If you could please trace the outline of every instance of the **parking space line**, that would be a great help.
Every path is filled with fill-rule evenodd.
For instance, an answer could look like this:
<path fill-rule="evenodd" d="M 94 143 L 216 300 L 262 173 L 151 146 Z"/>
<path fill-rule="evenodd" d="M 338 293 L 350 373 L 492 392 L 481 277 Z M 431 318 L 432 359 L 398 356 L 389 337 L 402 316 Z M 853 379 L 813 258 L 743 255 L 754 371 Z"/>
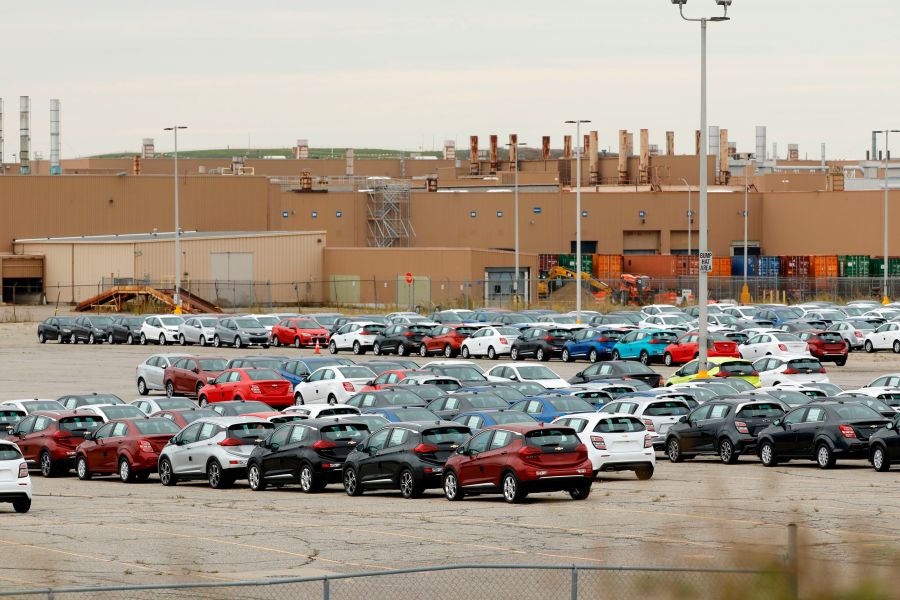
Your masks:
<path fill-rule="evenodd" d="M 48 547 L 31 544 L 27 544 L 0 539 L 0 544 L 28 548 L 36 550 L 67 555 L 73 557 L 123 565 L 130 568 L 134 568 L 149 571 L 158 571 L 158 569 L 149 567 L 143 565 L 132 563 L 90 555 L 66 551 Z"/>

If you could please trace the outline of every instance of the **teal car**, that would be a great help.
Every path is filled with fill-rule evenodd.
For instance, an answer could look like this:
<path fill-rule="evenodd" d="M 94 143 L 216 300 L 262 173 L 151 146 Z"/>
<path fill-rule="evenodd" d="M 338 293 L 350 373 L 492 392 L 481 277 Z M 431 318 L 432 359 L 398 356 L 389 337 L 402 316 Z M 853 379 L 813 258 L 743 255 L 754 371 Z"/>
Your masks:
<path fill-rule="evenodd" d="M 640 329 L 628 333 L 619 339 L 612 351 L 612 360 L 638 360 L 646 366 L 655 361 L 662 362 L 666 347 L 677 339 L 679 333 L 671 330 L 651 329 Z"/>

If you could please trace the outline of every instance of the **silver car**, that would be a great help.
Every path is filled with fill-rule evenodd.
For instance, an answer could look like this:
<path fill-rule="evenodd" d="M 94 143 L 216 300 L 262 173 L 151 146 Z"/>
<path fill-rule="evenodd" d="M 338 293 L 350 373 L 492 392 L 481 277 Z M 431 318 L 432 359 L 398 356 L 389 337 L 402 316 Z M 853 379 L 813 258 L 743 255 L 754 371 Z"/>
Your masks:
<path fill-rule="evenodd" d="M 179 340 L 181 345 L 196 344 L 203 346 L 212 345 L 215 334 L 215 330 L 219 320 L 217 317 L 201 316 L 189 318 L 179 326 Z"/>
<path fill-rule="evenodd" d="M 136 367 L 136 384 L 140 395 L 146 395 L 152 390 L 165 390 L 163 381 L 165 369 L 181 358 L 188 356 L 183 354 L 160 354 L 150 356 Z"/>
<path fill-rule="evenodd" d="M 225 345 L 230 345 L 237 348 L 253 345 L 259 345 L 267 349 L 270 342 L 269 332 L 257 320 L 251 317 L 233 317 L 220 320 L 216 325 L 213 341 L 213 346 L 218 347 Z"/>
<path fill-rule="evenodd" d="M 246 477 L 247 461 L 258 439 L 264 438 L 276 425 L 261 419 L 252 417 L 209 417 L 196 420 L 173 437 L 160 453 L 158 464 L 158 471 L 161 483 L 167 486 L 175 485 L 179 480 L 207 479 L 211 487 L 218 489 L 229 487 L 237 479 Z"/>

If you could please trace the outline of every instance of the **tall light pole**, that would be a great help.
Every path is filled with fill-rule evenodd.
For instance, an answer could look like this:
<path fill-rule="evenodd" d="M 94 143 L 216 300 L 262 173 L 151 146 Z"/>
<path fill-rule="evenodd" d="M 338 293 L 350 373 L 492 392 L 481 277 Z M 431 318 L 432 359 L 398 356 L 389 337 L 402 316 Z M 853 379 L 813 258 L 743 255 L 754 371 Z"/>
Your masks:
<path fill-rule="evenodd" d="M 749 164 L 745 166 L 744 187 L 744 198 L 743 221 L 744 236 L 743 243 L 743 285 L 740 300 L 742 304 L 749 304 L 750 300 L 748 282 L 748 207 L 749 185 Z"/>
<path fill-rule="evenodd" d="M 701 257 L 708 251 L 708 218 L 707 145 L 707 87 L 706 64 L 706 42 L 707 22 L 728 21 L 727 11 L 733 0 L 715 0 L 716 4 L 724 8 L 723 16 L 696 18 L 689 18 L 684 15 L 683 8 L 688 0 L 672 0 L 672 3 L 678 5 L 680 16 L 687 21 L 700 23 L 701 27 L 700 125 L 700 156 L 699 177 L 700 191 L 699 208 L 700 212 L 699 249 Z M 698 297 L 699 307 L 699 365 L 698 378 L 708 378 L 707 365 L 708 351 L 708 275 L 701 263 L 699 271 L 699 293 Z"/>
<path fill-rule="evenodd" d="M 891 130 L 890 129 L 873 131 L 873 134 L 885 133 L 884 164 L 884 241 L 883 288 L 883 296 L 882 303 L 886 305 L 890 302 L 888 290 L 889 258 L 889 246 L 888 242 L 889 226 L 889 179 L 888 175 L 889 167 L 889 133 L 900 133 L 900 130 Z"/>
<path fill-rule="evenodd" d="M 690 274 L 691 255 L 692 227 L 692 220 L 693 214 L 691 209 L 692 205 L 691 198 L 691 189 L 689 184 L 685 178 L 680 178 L 687 188 L 688 193 L 687 222 L 688 246 L 687 252 L 688 256 L 688 274 Z"/>
<path fill-rule="evenodd" d="M 515 155 L 516 159 L 512 165 L 515 172 L 514 185 L 514 219 L 515 223 L 514 232 L 514 242 L 515 248 L 514 267 L 515 275 L 513 285 L 513 296 L 515 305 L 519 304 L 520 259 L 519 212 L 519 170 L 518 165 L 519 159 L 518 148 L 528 145 L 523 142 L 518 142 L 514 145 L 509 143 L 505 144 L 511 151 L 515 145 Z"/>
<path fill-rule="evenodd" d="M 178 152 L 178 130 L 187 129 L 187 126 L 176 125 L 171 127 L 164 128 L 164 131 L 172 131 L 174 135 L 174 217 L 175 239 L 175 278 L 173 299 L 175 304 L 175 313 L 179 315 L 182 311 L 181 292 L 181 262 L 180 239 L 180 216 L 179 193 Z"/>
<path fill-rule="evenodd" d="M 576 323 L 581 324 L 582 298 L 582 269 L 581 258 L 582 254 L 581 241 L 581 191 L 580 187 L 581 179 L 581 166 L 582 158 L 581 147 L 582 141 L 580 131 L 580 124 L 592 123 L 590 120 L 566 120 L 566 124 L 576 124 L 576 281 L 577 285 L 576 306 Z"/>

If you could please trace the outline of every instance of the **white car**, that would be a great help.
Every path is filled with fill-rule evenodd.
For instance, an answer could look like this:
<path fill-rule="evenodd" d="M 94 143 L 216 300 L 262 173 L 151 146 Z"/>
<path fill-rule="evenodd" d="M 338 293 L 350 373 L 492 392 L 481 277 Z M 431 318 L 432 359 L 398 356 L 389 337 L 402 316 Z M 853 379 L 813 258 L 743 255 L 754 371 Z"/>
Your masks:
<path fill-rule="evenodd" d="M 348 415 L 359 415 L 360 412 L 358 408 L 344 404 L 336 404 L 332 405 L 324 404 L 308 404 L 304 405 L 296 405 L 285 408 L 282 412 L 286 414 L 302 416 L 303 418 L 312 419 L 323 417 L 332 417 Z"/>
<path fill-rule="evenodd" d="M 895 412 L 900 412 L 900 388 L 882 387 L 865 387 L 860 389 L 848 390 L 837 396 L 845 395 L 866 395 L 880 400 L 891 407 Z"/>
<path fill-rule="evenodd" d="M 661 329 L 676 330 L 686 332 L 694 328 L 692 323 L 687 319 L 679 315 L 673 314 L 661 314 L 659 315 L 649 316 L 637 324 L 639 329 Z"/>
<path fill-rule="evenodd" d="M 569 383 L 554 371 L 543 365 L 525 365 L 518 363 L 502 363 L 489 370 L 486 374 L 489 381 L 520 381 L 536 383 L 548 389 L 571 387 Z"/>
<path fill-rule="evenodd" d="M 198 344 L 202 346 L 211 345 L 215 335 L 215 329 L 219 319 L 216 317 L 203 316 L 205 317 L 189 317 L 184 322 L 179 325 L 179 341 L 181 345 L 192 344 Z"/>
<path fill-rule="evenodd" d="M 85 394 L 71 394 L 60 397 L 57 401 L 63 405 L 66 410 L 74 410 L 85 406 L 104 405 L 124 405 L 125 403 L 117 395 L 93 392 Z"/>
<path fill-rule="evenodd" d="M 354 365 L 350 366 L 339 365 L 333 366 L 321 367 L 299 382 L 294 388 L 294 395 L 295 405 L 325 403 L 333 405 L 345 402 L 377 376 L 372 370 L 366 367 Z"/>
<path fill-rule="evenodd" d="M 658 304 L 654 305 L 648 305 L 643 307 L 640 311 L 644 316 L 651 316 L 663 314 L 673 314 L 684 315 L 683 311 L 674 305 L 664 304 Z"/>
<path fill-rule="evenodd" d="M 152 342 L 161 345 L 179 343 L 179 326 L 185 321 L 181 316 L 173 315 L 159 315 L 146 318 L 140 329 L 140 344 L 145 345 Z"/>
<path fill-rule="evenodd" d="M 880 376 L 875 379 L 862 387 L 870 388 L 868 387 L 883 387 L 900 388 L 900 373 L 893 373 Z"/>
<path fill-rule="evenodd" d="M 22 400 L 8 400 L 0 403 L 0 408 L 9 408 L 21 411 L 27 415 L 39 411 L 46 411 L 61 412 L 67 409 L 58 401 L 54 399 L 24 399 Z"/>
<path fill-rule="evenodd" d="M 573 314 L 565 315 L 545 315 L 537 318 L 535 325 L 551 325 L 557 329 L 562 329 L 572 331 L 588 328 L 590 319 L 593 315 L 583 315 L 580 324 L 577 319 L 577 316 Z"/>
<path fill-rule="evenodd" d="M 259 314 L 244 315 L 253 318 L 270 333 L 275 325 L 279 323 L 281 319 L 277 315 Z"/>
<path fill-rule="evenodd" d="M 792 356 L 800 354 L 808 354 L 808 344 L 795 335 L 790 333 L 778 331 L 774 331 L 766 333 L 760 333 L 752 336 L 743 344 L 738 347 L 741 357 L 747 360 L 754 360 L 763 356 Z"/>
<path fill-rule="evenodd" d="M 164 390 L 164 372 L 166 368 L 187 355 L 183 354 L 161 354 L 150 356 L 136 367 L 136 383 L 139 394 L 143 396 L 148 394 L 152 390 Z"/>
<path fill-rule="evenodd" d="M 32 497 L 32 485 L 27 464 L 22 453 L 16 444 L 6 441 L 0 441 L 0 503 L 12 503 L 15 513 L 27 513 L 31 507 Z"/>
<path fill-rule="evenodd" d="M 603 407 L 604 412 L 615 414 L 629 414 L 641 419 L 649 432 L 657 435 L 652 440 L 653 447 L 662 450 L 665 445 L 665 437 L 671 426 L 678 422 L 682 416 L 687 415 L 691 410 L 690 404 L 685 400 L 674 398 L 659 398 L 651 396 L 634 396 L 632 397 L 624 397 L 609 403 Z"/>
<path fill-rule="evenodd" d="M 867 334 L 864 339 L 864 347 L 867 352 L 875 352 L 879 350 L 884 350 L 891 349 L 896 353 L 900 353 L 900 323 L 894 322 L 887 322 L 878 327 L 875 331 Z"/>
<path fill-rule="evenodd" d="M 522 332 L 515 327 L 489 326 L 476 331 L 462 342 L 460 351 L 463 358 L 467 359 L 473 356 L 486 356 L 492 361 L 501 355 L 509 355 L 512 344 Z"/>
<path fill-rule="evenodd" d="M 73 411 L 79 414 L 88 414 L 100 416 L 105 424 L 112 420 L 142 418 L 146 416 L 138 407 L 127 404 L 98 404 L 79 407 Z"/>
<path fill-rule="evenodd" d="M 848 321 L 837 322 L 830 325 L 826 330 L 836 332 L 840 334 L 848 344 L 851 350 L 863 348 L 866 334 L 870 333 L 874 330 L 867 328 L 861 328 L 860 326 L 863 322 L 856 320 L 846 320 Z"/>
<path fill-rule="evenodd" d="M 137 408 L 146 415 L 151 415 L 159 411 L 175 410 L 195 408 L 198 406 L 195 401 L 184 397 L 154 397 L 152 398 L 141 398 L 133 400 L 128 404 Z"/>
<path fill-rule="evenodd" d="M 773 356 L 766 356 L 753 362 L 753 367 L 759 374 L 760 387 L 776 386 L 786 383 L 799 383 L 830 382 L 826 371 L 818 359 L 808 355 L 798 354 L 800 355 Z"/>
<path fill-rule="evenodd" d="M 900 316 L 900 310 L 893 308 L 879 308 L 868 311 L 861 318 L 868 318 L 872 317 L 887 320 L 891 320 L 899 316 Z"/>
<path fill-rule="evenodd" d="M 237 479 L 246 477 L 247 462 L 250 454 L 256 446 L 256 440 L 265 436 L 275 425 L 264 420 L 251 417 L 209 417 L 196 420 L 182 430 L 164 447 L 159 456 L 158 467 L 160 482 L 167 486 L 175 485 L 179 480 L 206 479 L 211 487 L 218 489 L 229 487 Z"/>
<path fill-rule="evenodd" d="M 350 350 L 357 355 L 365 354 L 365 352 L 373 347 L 376 338 L 385 330 L 386 326 L 380 323 L 363 321 L 362 322 L 350 321 L 341 326 L 332 336 L 329 345 L 330 354 L 336 354 L 341 350 Z"/>
<path fill-rule="evenodd" d="M 554 419 L 553 424 L 572 427 L 588 450 L 588 455 L 592 463 L 594 478 L 601 472 L 629 470 L 634 471 L 639 479 L 646 480 L 652 477 L 655 466 L 655 451 L 653 447 L 653 440 L 656 436 L 650 434 L 642 420 L 629 414 L 602 413 L 575 413 Z"/>

